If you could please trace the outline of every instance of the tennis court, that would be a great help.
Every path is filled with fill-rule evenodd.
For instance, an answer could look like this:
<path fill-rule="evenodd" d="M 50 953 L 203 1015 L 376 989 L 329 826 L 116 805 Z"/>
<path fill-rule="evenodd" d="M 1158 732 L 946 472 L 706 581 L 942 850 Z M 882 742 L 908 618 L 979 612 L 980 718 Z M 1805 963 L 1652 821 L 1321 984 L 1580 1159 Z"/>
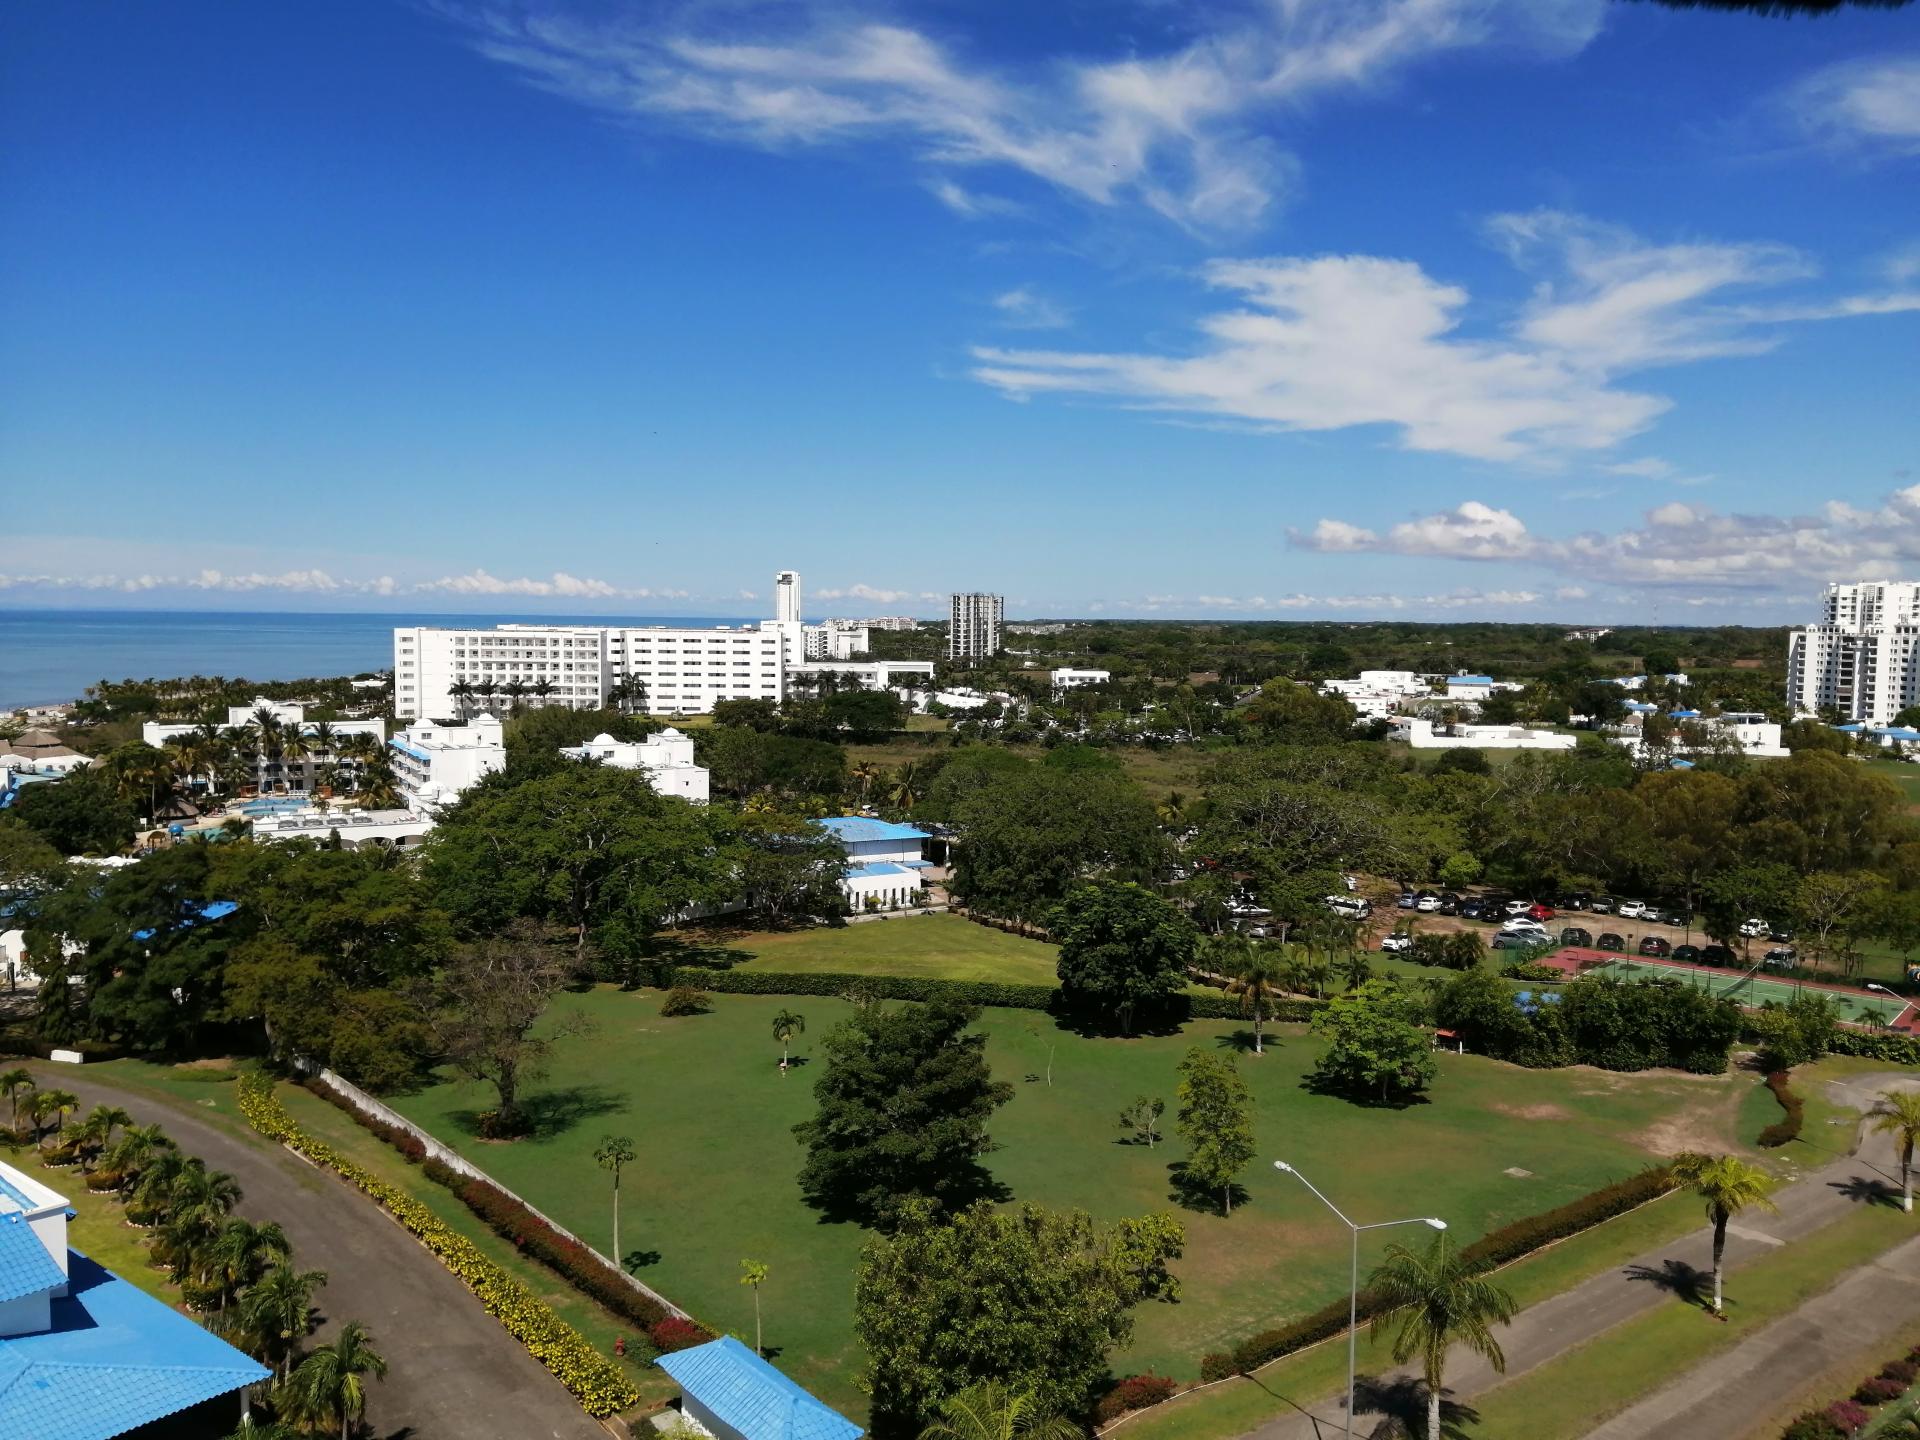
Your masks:
<path fill-rule="evenodd" d="M 1859 1023 L 1877 1018 L 1882 1024 L 1893 1025 L 1910 1007 L 1902 998 L 1829 986 L 1803 983 L 1755 974 L 1742 979 L 1738 973 L 1621 955 L 1580 965 L 1581 973 L 1610 975 L 1622 978 L 1648 974 L 1687 980 L 1717 996 L 1730 996 L 1746 1007 L 1758 1007 L 1768 1003 L 1786 1004 L 1808 989 L 1825 995 L 1834 1003 L 1839 1019 Z"/>

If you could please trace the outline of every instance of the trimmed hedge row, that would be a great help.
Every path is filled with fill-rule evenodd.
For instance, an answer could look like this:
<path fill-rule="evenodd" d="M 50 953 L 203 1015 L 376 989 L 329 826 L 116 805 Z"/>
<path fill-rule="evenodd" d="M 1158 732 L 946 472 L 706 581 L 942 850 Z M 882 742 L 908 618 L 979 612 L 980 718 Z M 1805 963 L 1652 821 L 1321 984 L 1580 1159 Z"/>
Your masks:
<path fill-rule="evenodd" d="M 1865 1031 L 1842 1026 L 1837 1027 L 1829 1045 L 1831 1053 L 1881 1060 L 1903 1065 L 1920 1066 L 1920 1037 L 1889 1031 Z"/>
<path fill-rule="evenodd" d="M 1093 1412 L 1095 1428 L 1103 1428 L 1128 1412 L 1150 1407 L 1170 1399 L 1177 1390 L 1176 1383 L 1169 1377 L 1150 1374 L 1136 1374 L 1120 1379 L 1097 1403 Z"/>
<path fill-rule="evenodd" d="M 1632 1210 L 1673 1190 L 1676 1185 L 1667 1167 L 1652 1167 L 1550 1211 L 1514 1222 L 1462 1248 L 1461 1258 L 1493 1269 Z M 1201 1380 L 1214 1381 L 1249 1372 L 1277 1359 L 1344 1332 L 1348 1324 L 1348 1304 L 1336 1301 L 1285 1325 L 1255 1334 L 1228 1351 L 1208 1353 L 1201 1361 Z M 1363 1289 L 1358 1296 L 1358 1319 L 1365 1323 L 1380 1306 L 1370 1289 Z"/>
<path fill-rule="evenodd" d="M 1832 1402 L 1822 1410 L 1803 1412 L 1783 1431 L 1782 1440 L 1844 1440 L 1856 1434 L 1872 1420 L 1872 1408 L 1898 1400 L 1906 1394 L 1920 1376 L 1920 1348 L 1915 1348 L 1900 1359 L 1890 1362 L 1858 1385 L 1850 1398 Z"/>
<path fill-rule="evenodd" d="M 696 967 L 675 967 L 663 970 L 655 982 L 665 987 L 689 986 L 717 993 L 756 995 L 837 996 L 860 992 L 881 999 L 929 1002 L 947 1000 L 966 1005 L 1058 1012 L 1064 1008 L 1060 990 L 1053 986 L 834 972 L 802 973 L 749 970 L 709 970 Z M 1172 1019 L 1245 1019 L 1238 1001 L 1228 996 L 1198 996 L 1181 994 L 1170 998 L 1168 1009 Z M 1304 1023 L 1326 1003 L 1308 999 L 1288 999 L 1269 1002 L 1268 1019 Z"/>
<path fill-rule="evenodd" d="M 1804 1099 L 1790 1088 L 1790 1071 L 1777 1070 L 1767 1073 L 1765 1083 L 1784 1112 L 1782 1119 L 1765 1126 L 1756 1141 L 1762 1148 L 1779 1148 L 1798 1138 L 1804 1124 Z"/>
<path fill-rule="evenodd" d="M 521 1283 L 437 1217 L 426 1205 L 392 1184 L 378 1178 L 299 1129 L 274 1092 L 272 1080 L 262 1074 L 248 1074 L 239 1081 L 239 1109 L 256 1131 L 320 1166 L 333 1170 L 383 1207 L 446 1265 L 529 1351 L 574 1394 L 588 1414 L 598 1417 L 614 1414 L 636 1403 L 639 1394 L 620 1367 L 596 1350 Z"/>

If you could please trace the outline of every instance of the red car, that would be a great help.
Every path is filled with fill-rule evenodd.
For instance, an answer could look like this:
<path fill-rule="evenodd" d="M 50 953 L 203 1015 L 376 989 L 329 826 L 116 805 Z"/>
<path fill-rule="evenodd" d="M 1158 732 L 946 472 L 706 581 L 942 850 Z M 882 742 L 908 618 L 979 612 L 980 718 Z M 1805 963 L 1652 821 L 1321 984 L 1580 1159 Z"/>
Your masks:
<path fill-rule="evenodd" d="M 1556 913 L 1553 907 L 1542 902 L 1536 902 L 1529 907 L 1526 914 L 1533 919 L 1543 922 L 1554 918 Z"/>

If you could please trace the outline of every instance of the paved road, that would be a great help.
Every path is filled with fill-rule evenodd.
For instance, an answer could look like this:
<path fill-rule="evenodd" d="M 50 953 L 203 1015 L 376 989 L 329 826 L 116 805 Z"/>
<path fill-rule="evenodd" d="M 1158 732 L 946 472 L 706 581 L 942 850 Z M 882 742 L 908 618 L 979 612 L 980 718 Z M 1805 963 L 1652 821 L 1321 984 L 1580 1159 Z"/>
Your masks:
<path fill-rule="evenodd" d="M 1521 1312 L 1499 1335 L 1508 1366 L 1503 1377 L 1482 1359 L 1458 1347 L 1449 1354 L 1447 1399 L 1457 1405 L 1530 1370 L 1614 1326 L 1652 1310 L 1676 1292 L 1695 1290 L 1703 1278 L 1710 1288 L 1711 1230 L 1702 1228 Z M 1780 1214 L 1744 1217 L 1730 1225 L 1726 1259 L 1730 1268 L 1819 1229 L 1857 1206 L 1897 1188 L 1898 1172 L 1890 1137 L 1869 1135 L 1855 1156 L 1838 1156 L 1775 1193 Z M 1402 1369 L 1362 1381 L 1356 1415 L 1372 1412 L 1417 1416 L 1424 1427 L 1424 1389 L 1414 1372 Z M 1343 1394 L 1307 1410 L 1281 1417 L 1250 1433 L 1253 1440 L 1326 1440 L 1343 1433 L 1345 1411 Z M 1881 1090 L 1916 1086 L 1913 1076 L 1896 1073 L 1831 1087 L 1836 1102 L 1870 1109 Z M 1619 1435 L 1667 1434 L 1696 1436 L 1689 1428 L 1618 1431 Z"/>
<path fill-rule="evenodd" d="M 238 1209 L 251 1220 L 276 1219 L 289 1234 L 299 1267 L 323 1269 L 330 1281 L 318 1299 L 326 1320 L 319 1333 L 324 1339 L 341 1319 L 365 1322 L 390 1367 L 386 1380 L 369 1385 L 368 1421 L 375 1436 L 409 1440 L 607 1440 L 608 1432 L 586 1416 L 573 1399 L 431 1254 L 363 1195 L 283 1148 L 253 1137 L 241 1139 L 174 1104 L 112 1086 L 71 1067 L 37 1065 L 42 1082 L 73 1091 L 85 1107 L 104 1102 L 122 1105 L 141 1123 L 161 1122 L 182 1149 L 237 1177 L 245 1195 Z"/>

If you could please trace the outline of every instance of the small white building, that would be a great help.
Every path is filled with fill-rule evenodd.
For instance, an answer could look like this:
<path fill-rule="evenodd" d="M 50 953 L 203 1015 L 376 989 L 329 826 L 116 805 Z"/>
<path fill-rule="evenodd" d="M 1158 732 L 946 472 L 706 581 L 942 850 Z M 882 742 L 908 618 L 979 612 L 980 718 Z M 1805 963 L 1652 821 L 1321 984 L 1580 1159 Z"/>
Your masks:
<path fill-rule="evenodd" d="M 928 704 L 939 704 L 951 710 L 967 711 L 982 708 L 997 699 L 1005 700 L 1003 696 L 963 689 L 949 690 L 935 690 L 928 698 Z"/>
<path fill-rule="evenodd" d="M 622 742 L 604 732 L 581 745 L 561 748 L 561 755 L 577 761 L 591 761 L 619 769 L 643 771 L 658 794 L 676 795 L 698 805 L 709 800 L 709 771 L 695 763 L 694 740 L 675 728 L 668 728 L 637 742 Z"/>
<path fill-rule="evenodd" d="M 1449 734 L 1437 733 L 1433 721 L 1421 718 L 1405 718 L 1396 722 L 1393 738 L 1406 740 L 1413 749 L 1482 749 L 1573 750 L 1579 738 L 1572 734 L 1528 728 L 1517 725 L 1455 725 Z"/>
<path fill-rule="evenodd" d="M 812 681 L 822 677 L 835 676 L 857 681 L 862 688 L 872 690 L 907 688 L 931 688 L 935 664 L 931 661 L 893 660 L 876 661 L 820 660 L 788 666 L 787 677 L 790 688 L 804 689 Z"/>
<path fill-rule="evenodd" d="M 1059 693 L 1073 689 L 1108 684 L 1111 680 L 1111 672 L 1103 669 L 1055 668 L 1050 677 L 1052 688 Z"/>
<path fill-rule="evenodd" d="M 813 822 L 838 840 L 847 852 L 848 862 L 841 884 L 850 909 L 856 913 L 902 908 L 922 903 L 927 885 L 925 872 L 931 868 L 924 858 L 924 845 L 931 836 L 915 827 L 862 816 L 839 816 Z"/>
<path fill-rule="evenodd" d="M 1638 692 L 1643 689 L 1649 677 L 1643 674 L 1623 677 L 1611 677 L 1608 683 L 1612 683 L 1631 693 Z M 1689 675 L 1684 672 L 1663 674 L 1662 679 L 1673 684 L 1683 686 L 1689 683 Z"/>
<path fill-rule="evenodd" d="M 0 770 L 43 777 L 60 777 L 91 764 L 90 758 L 68 747 L 52 732 L 42 729 L 29 729 L 12 741 L 0 740 Z"/>
<path fill-rule="evenodd" d="M 1491 676 L 1461 673 L 1447 676 L 1444 681 L 1446 698 L 1450 700 L 1485 701 L 1490 697 L 1495 687 L 1495 683 Z"/>
<path fill-rule="evenodd" d="M 1363 670 L 1353 679 L 1326 681 L 1320 686 L 1322 693 L 1342 697 L 1354 706 L 1359 718 L 1365 720 L 1389 718 L 1405 702 L 1430 696 L 1433 692 L 1425 677 L 1409 671 Z"/>
<path fill-rule="evenodd" d="M 336 834 L 343 849 L 377 848 L 404 850 L 416 849 L 434 827 L 434 818 L 428 811 L 403 808 L 375 810 L 352 808 L 322 810 L 314 806 L 301 810 L 262 817 L 254 822 L 252 836 L 259 841 L 308 840 L 327 844 Z"/>
<path fill-rule="evenodd" d="M 453 725 L 421 720 L 401 731 L 388 743 L 397 788 L 409 810 L 430 815 L 490 773 L 506 768 L 502 723 L 495 716 L 483 715 L 463 724 Z"/>

